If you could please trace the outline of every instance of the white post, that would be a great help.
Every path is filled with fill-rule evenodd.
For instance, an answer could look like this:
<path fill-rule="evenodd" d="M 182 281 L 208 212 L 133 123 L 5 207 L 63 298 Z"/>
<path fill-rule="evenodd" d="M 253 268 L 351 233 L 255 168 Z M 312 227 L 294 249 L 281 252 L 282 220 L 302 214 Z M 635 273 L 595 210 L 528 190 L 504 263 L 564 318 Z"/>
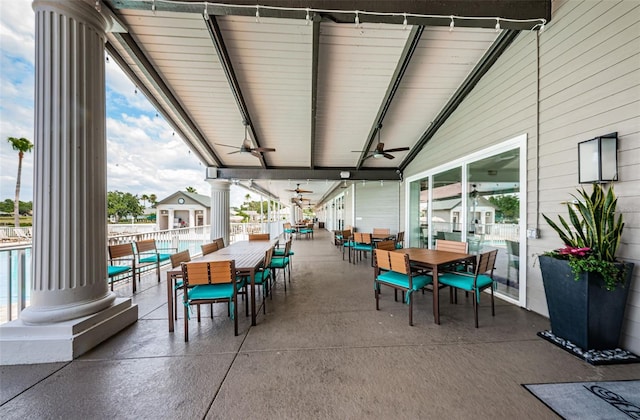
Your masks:
<path fill-rule="evenodd" d="M 23 310 L 19 320 L 3 325 L 0 331 L 0 363 L 7 364 L 70 361 L 137 320 L 137 307 L 128 299 L 119 299 L 108 289 L 107 274 L 106 151 L 104 45 L 110 22 L 88 1 L 34 0 L 33 5 L 36 14 L 35 55 L 35 117 L 34 232 L 32 266 L 31 305 Z"/>
<path fill-rule="evenodd" d="M 230 184 L 227 180 L 207 179 L 211 186 L 211 227 L 210 236 L 211 240 L 222 237 L 227 245 L 230 243 Z"/>

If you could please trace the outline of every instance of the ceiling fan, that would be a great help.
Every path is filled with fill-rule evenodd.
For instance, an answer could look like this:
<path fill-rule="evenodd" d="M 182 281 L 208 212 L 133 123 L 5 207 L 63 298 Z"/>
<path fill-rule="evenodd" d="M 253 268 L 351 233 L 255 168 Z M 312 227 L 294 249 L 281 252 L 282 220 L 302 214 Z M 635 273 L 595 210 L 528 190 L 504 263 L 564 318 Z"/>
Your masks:
<path fill-rule="evenodd" d="M 395 152 L 406 151 L 410 149 L 410 147 L 405 147 L 395 148 L 384 150 L 384 144 L 380 140 L 380 136 L 382 124 L 378 124 L 378 142 L 375 149 L 372 151 L 366 151 L 369 154 L 362 160 L 365 160 L 373 157 L 377 159 L 384 157 L 388 159 L 393 159 L 396 157 L 389 153 Z M 351 151 L 354 152 L 361 153 L 365 151 L 353 151 Z"/>
<path fill-rule="evenodd" d="M 277 150 L 273 148 L 257 147 L 252 147 L 252 143 L 248 137 L 248 124 L 244 121 L 245 131 L 245 136 L 243 141 L 240 147 L 225 144 L 215 143 L 217 145 L 227 147 L 231 147 L 237 149 L 239 149 L 235 151 L 227 153 L 229 154 L 242 153 L 249 153 L 257 157 L 261 157 L 261 152 L 274 152 Z"/>
<path fill-rule="evenodd" d="M 313 191 L 300 189 L 300 184 L 296 184 L 296 189 L 288 189 L 285 191 L 295 192 L 296 194 L 307 193 L 313 193 Z"/>

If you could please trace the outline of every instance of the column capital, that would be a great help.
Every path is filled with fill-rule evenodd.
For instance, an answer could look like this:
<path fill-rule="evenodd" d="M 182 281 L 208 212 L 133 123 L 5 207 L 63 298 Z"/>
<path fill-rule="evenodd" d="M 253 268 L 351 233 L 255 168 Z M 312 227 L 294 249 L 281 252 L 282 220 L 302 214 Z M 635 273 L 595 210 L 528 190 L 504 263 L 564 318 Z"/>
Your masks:
<path fill-rule="evenodd" d="M 91 0 L 33 0 L 32 7 L 34 12 L 45 11 L 51 11 L 66 16 L 70 17 L 77 21 L 91 25 L 97 32 L 103 35 L 113 27 L 116 23 L 110 14 L 106 13 L 102 13 L 96 9 L 96 2 Z"/>
<path fill-rule="evenodd" d="M 212 192 L 215 191 L 230 191 L 230 186 L 231 184 L 228 180 L 224 179 L 208 179 L 206 180 L 211 186 Z"/>

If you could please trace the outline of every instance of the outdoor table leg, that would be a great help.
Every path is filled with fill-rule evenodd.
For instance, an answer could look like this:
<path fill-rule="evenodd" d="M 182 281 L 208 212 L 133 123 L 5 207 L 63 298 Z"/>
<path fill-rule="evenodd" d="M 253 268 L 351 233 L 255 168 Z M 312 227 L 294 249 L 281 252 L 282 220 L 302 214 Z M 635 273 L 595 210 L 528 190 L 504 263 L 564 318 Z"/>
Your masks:
<path fill-rule="evenodd" d="M 167 292 L 168 312 L 169 332 L 174 332 L 174 316 L 173 309 L 174 305 L 173 301 L 172 278 L 169 272 L 167 272 Z"/>
<path fill-rule="evenodd" d="M 250 278 L 251 282 L 250 286 L 251 294 L 251 325 L 254 326 L 256 325 L 256 313 L 255 292 L 255 269 L 250 270 Z"/>
<path fill-rule="evenodd" d="M 434 264 L 433 271 L 433 302 L 434 322 L 439 325 L 440 324 L 439 313 L 439 294 L 438 271 L 438 266 Z"/>

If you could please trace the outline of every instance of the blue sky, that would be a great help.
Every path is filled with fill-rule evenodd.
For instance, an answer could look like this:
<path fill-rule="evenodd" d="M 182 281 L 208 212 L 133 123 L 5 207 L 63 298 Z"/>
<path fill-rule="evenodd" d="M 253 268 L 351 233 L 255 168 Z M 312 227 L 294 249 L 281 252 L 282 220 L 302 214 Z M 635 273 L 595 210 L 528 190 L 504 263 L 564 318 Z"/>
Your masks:
<path fill-rule="evenodd" d="M 107 152 L 108 190 L 116 190 L 138 194 L 156 194 L 159 200 L 191 185 L 200 193 L 210 195 L 209 184 L 204 180 L 205 168 L 161 116 L 157 116 L 157 111 L 141 93 L 136 93 L 136 87 L 111 59 L 106 65 Z M 0 5 L 0 200 L 14 197 L 17 172 L 17 154 L 7 141 L 7 137 L 25 137 L 34 142 L 34 18 L 30 0 L 1 0 Z M 33 153 L 27 153 L 23 161 L 23 171 L 21 179 L 21 201 L 31 201 L 33 194 Z M 235 197 L 243 197 L 246 191 L 232 192 L 232 205 L 237 205 Z"/>

